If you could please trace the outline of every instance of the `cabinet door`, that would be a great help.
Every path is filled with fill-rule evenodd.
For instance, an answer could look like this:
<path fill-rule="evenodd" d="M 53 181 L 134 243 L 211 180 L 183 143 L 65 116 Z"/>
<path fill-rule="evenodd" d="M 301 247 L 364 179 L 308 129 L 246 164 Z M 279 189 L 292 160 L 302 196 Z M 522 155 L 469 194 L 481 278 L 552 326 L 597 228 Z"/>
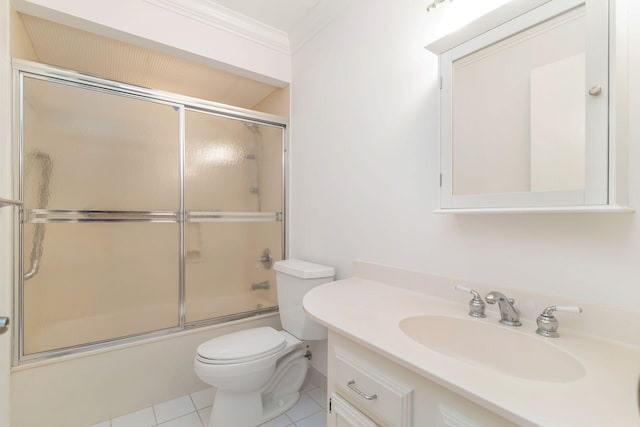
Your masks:
<path fill-rule="evenodd" d="M 566 206 L 596 206 L 609 204 L 609 120 L 609 1 L 591 0 L 559 0 L 549 2 L 518 16 L 510 16 L 508 20 L 441 53 L 441 209 L 556 208 Z"/>
<path fill-rule="evenodd" d="M 361 412 L 339 396 L 333 392 L 331 395 L 330 415 L 329 413 L 328 427 L 378 427 L 378 424 L 375 423 Z"/>

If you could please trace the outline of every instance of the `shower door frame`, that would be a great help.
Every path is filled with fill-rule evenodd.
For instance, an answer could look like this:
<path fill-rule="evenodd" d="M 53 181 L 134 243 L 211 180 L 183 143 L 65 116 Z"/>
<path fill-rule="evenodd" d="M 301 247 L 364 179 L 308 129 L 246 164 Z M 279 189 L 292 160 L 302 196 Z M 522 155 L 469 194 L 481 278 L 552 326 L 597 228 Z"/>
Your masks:
<path fill-rule="evenodd" d="M 220 216 L 227 216 L 230 221 L 237 221 L 238 216 L 265 222 L 267 216 L 272 216 L 275 222 L 282 222 L 282 260 L 288 256 L 288 214 L 288 135 L 289 121 L 284 117 L 168 92 L 150 89 L 98 77 L 39 63 L 13 58 L 13 135 L 14 157 L 14 193 L 23 201 L 24 156 L 23 149 L 23 80 L 25 76 L 55 83 L 168 105 L 178 108 L 179 118 L 179 210 L 175 212 L 135 212 L 137 222 L 177 222 L 179 227 L 179 275 L 178 326 L 111 339 L 24 355 L 23 307 L 24 301 L 23 231 L 26 217 L 24 206 L 20 207 L 18 215 L 19 220 L 14 222 L 14 236 L 18 237 L 14 244 L 14 286 L 12 334 L 12 365 L 16 366 L 63 356 L 101 349 L 155 337 L 169 335 L 190 329 L 224 323 L 236 320 L 274 314 L 278 311 L 278 306 L 264 308 L 187 323 L 186 318 L 185 260 L 186 256 L 185 239 L 185 227 L 190 217 L 185 208 L 185 110 L 191 110 L 205 112 L 228 118 L 282 129 L 282 199 L 279 213 L 215 212 Z M 104 220 L 99 219 L 95 221 L 70 217 L 61 222 L 99 222 Z M 83 215 L 94 211 L 67 211 L 66 214 Z M 216 221 L 225 222 L 224 217 Z M 120 212 L 124 216 L 129 214 Z"/>

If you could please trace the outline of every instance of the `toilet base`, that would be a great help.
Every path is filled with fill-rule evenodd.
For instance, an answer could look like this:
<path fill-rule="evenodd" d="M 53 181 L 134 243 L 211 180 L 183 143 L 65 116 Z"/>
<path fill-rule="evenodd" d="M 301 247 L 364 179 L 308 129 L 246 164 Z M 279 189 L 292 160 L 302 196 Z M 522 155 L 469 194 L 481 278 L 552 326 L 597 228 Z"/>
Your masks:
<path fill-rule="evenodd" d="M 304 356 L 306 350 L 298 348 L 283 356 L 276 364 L 275 371 L 269 381 L 261 389 L 254 391 L 240 392 L 218 389 L 215 396 L 208 427 L 253 427 L 266 422 L 282 414 L 294 406 L 300 396 L 300 390 L 308 368 L 308 361 Z"/>
<path fill-rule="evenodd" d="M 283 397 L 282 397 L 276 401 L 264 402 L 263 405 L 263 418 L 259 424 L 264 423 L 282 414 L 292 408 L 296 404 L 300 397 L 300 392 L 295 392 Z"/>
<path fill-rule="evenodd" d="M 208 427 L 236 426 L 239 427 L 254 427 L 260 424 L 258 420 L 262 419 L 262 404 L 260 392 L 248 393 L 239 393 L 228 391 L 218 390 L 215 396 Z"/>
<path fill-rule="evenodd" d="M 224 426 L 245 427 L 255 427 L 260 424 L 264 423 L 284 413 L 296 404 L 300 396 L 299 392 L 292 393 L 275 401 L 267 402 L 262 402 L 263 397 L 259 392 L 253 393 L 237 393 L 225 391 L 218 391 L 216 394 L 209 422 L 207 427 L 220 427 Z"/>

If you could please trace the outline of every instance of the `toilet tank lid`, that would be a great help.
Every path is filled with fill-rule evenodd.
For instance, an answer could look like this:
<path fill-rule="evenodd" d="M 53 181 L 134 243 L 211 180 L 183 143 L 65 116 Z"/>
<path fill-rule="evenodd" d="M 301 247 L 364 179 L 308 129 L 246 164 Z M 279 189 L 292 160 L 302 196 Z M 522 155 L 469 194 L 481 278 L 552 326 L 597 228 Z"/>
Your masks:
<path fill-rule="evenodd" d="M 296 277 L 306 279 L 335 277 L 335 271 L 334 267 L 317 264 L 296 259 L 288 259 L 286 260 L 279 261 L 274 264 L 274 270 L 283 273 Z"/>

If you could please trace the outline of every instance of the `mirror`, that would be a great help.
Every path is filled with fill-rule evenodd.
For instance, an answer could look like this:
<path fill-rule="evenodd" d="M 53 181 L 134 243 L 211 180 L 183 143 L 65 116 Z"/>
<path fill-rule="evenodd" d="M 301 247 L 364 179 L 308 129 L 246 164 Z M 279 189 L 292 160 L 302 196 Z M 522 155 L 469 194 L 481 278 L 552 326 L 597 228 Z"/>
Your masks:
<path fill-rule="evenodd" d="M 473 194 L 573 190 L 584 190 L 585 128 L 585 10 L 584 6 L 453 61 L 453 119 L 453 195 Z"/>
<path fill-rule="evenodd" d="M 521 1 L 509 3 L 454 33 L 432 43 L 427 48 L 440 55 L 441 96 L 441 209 L 559 208 L 610 205 L 613 201 L 609 179 L 609 4 L 601 0 L 555 0 L 533 4 Z"/>

